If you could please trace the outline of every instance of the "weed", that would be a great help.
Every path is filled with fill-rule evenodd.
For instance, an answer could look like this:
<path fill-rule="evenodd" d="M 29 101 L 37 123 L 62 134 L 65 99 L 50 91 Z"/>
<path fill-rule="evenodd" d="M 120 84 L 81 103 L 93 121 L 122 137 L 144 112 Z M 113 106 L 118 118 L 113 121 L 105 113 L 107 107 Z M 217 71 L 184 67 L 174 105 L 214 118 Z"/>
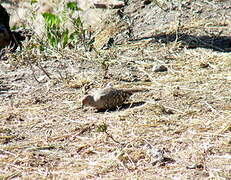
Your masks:
<path fill-rule="evenodd" d="M 68 47 L 72 48 L 76 48 L 77 45 L 83 45 L 87 49 L 88 42 L 87 44 L 86 42 L 87 37 L 86 39 L 87 30 L 83 28 L 83 23 L 79 15 L 77 16 L 79 17 L 74 17 L 73 15 L 75 11 L 81 11 L 81 10 L 77 5 L 75 2 L 69 2 L 64 9 L 63 12 L 58 15 L 50 13 L 44 13 L 42 14 L 45 21 L 46 32 L 48 40 L 49 44 L 50 43 L 51 47 L 59 49 Z M 66 26 L 66 25 L 69 19 L 71 23 L 74 28 L 75 29 L 71 32 Z"/>

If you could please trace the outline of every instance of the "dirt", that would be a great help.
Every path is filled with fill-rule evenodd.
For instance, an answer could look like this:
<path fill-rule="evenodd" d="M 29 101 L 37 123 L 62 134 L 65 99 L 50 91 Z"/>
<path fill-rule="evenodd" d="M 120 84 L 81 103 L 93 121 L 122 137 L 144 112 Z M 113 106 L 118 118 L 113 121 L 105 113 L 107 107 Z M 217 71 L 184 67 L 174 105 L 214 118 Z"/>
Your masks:
<path fill-rule="evenodd" d="M 13 54 L 7 54 L 0 61 L 0 161 L 1 178 L 42 179 L 195 179 L 231 179 L 231 138 L 231 101 L 230 97 L 231 81 L 231 1 L 195 1 L 191 0 L 161 4 L 151 3 L 145 6 L 142 1 L 132 0 L 121 10 L 122 16 L 118 15 L 118 10 L 100 10 L 100 14 L 106 11 L 111 13 L 106 20 L 102 20 L 99 24 L 109 21 L 100 32 L 95 26 L 95 31 L 104 33 L 107 46 L 107 39 L 114 38 L 114 44 L 106 49 L 98 49 L 99 54 L 94 51 L 87 51 L 83 48 L 75 49 L 63 49 L 59 51 L 41 53 L 37 48 L 28 48 L 33 39 L 25 43 L 25 48 Z M 138 87 L 147 88 L 148 92 L 135 94 L 130 100 L 128 105 L 113 111 L 98 112 L 91 108 L 81 109 L 81 100 L 83 96 L 97 88 L 106 86 L 111 83 L 116 87 Z M 155 162 L 155 151 L 162 152 L 166 158 Z M 155 67 L 159 65 L 167 66 L 167 71 L 161 72 L 155 72 Z M 100 33 L 96 34 L 96 40 Z"/>

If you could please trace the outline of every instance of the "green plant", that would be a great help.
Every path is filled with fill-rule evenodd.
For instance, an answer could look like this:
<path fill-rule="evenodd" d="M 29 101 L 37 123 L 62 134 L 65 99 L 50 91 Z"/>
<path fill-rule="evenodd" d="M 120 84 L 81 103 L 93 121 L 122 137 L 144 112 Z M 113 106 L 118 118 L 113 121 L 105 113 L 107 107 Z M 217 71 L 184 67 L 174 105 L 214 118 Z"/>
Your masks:
<path fill-rule="evenodd" d="M 61 20 L 57 15 L 49 13 L 43 13 L 43 16 L 45 20 L 46 25 L 47 37 L 51 46 L 54 47 L 58 47 L 60 46 L 64 48 L 66 46 L 67 42 L 68 29 L 64 28 L 61 27 Z"/>
<path fill-rule="evenodd" d="M 54 14 L 50 13 L 44 13 L 42 14 L 45 21 L 47 37 L 50 44 L 53 48 L 57 48 L 58 49 L 67 47 L 75 47 L 79 45 L 83 44 L 86 49 L 87 44 L 88 45 L 86 36 L 87 32 L 87 30 L 83 28 L 83 23 L 80 17 L 73 17 L 74 12 L 76 11 L 80 11 L 82 9 L 78 8 L 78 7 L 76 2 L 71 2 L 67 3 L 65 8 L 63 12 L 59 15 Z M 70 31 L 65 25 L 69 19 L 73 26 L 73 31 Z"/>

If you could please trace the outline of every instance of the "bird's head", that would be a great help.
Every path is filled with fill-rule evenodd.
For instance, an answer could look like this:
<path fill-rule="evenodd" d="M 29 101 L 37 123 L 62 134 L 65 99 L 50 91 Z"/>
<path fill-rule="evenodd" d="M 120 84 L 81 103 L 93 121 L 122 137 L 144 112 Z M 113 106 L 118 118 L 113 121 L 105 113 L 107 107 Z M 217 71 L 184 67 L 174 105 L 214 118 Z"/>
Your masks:
<path fill-rule="evenodd" d="M 82 103 L 82 108 L 86 105 L 92 105 L 92 104 L 94 101 L 94 99 L 92 95 L 87 95 L 83 98 Z"/>

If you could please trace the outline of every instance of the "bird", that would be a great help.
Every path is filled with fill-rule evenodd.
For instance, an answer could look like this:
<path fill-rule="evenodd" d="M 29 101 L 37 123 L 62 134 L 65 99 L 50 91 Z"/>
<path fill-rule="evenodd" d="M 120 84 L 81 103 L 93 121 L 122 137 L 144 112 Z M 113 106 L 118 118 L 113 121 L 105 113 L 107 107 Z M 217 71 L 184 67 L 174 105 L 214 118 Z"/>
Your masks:
<path fill-rule="evenodd" d="M 146 91 L 148 89 L 118 89 L 111 87 L 105 87 L 107 88 L 99 89 L 95 92 L 95 93 L 87 95 L 83 98 L 82 103 L 82 107 L 86 106 L 85 105 L 93 107 L 97 109 L 98 110 L 103 110 L 112 109 L 120 106 L 135 93 L 140 92 Z"/>
<path fill-rule="evenodd" d="M 0 19 L 0 24 L 4 25 L 8 31 L 9 29 L 10 31 L 9 20 L 10 22 L 10 17 L 5 8 L 0 4 L 0 16 L 1 14 Z"/>
<path fill-rule="evenodd" d="M 5 8 L 0 4 L 0 48 L 2 48 L 9 45 L 11 40 L 11 33 L 9 25 L 9 22 L 10 18 Z"/>
<path fill-rule="evenodd" d="M 2 24 L 0 24 L 0 49 L 5 47 L 9 45 L 11 40 L 11 35 L 7 28 Z"/>
<path fill-rule="evenodd" d="M 13 52 L 17 49 L 18 45 L 20 47 L 22 47 L 22 43 L 21 42 L 25 40 L 28 36 L 29 39 L 32 35 L 33 34 L 32 31 L 25 29 L 14 31 L 11 30 L 9 25 L 10 17 L 6 9 L 0 4 L 0 50 L 6 47 L 10 47 L 11 52 Z"/>

